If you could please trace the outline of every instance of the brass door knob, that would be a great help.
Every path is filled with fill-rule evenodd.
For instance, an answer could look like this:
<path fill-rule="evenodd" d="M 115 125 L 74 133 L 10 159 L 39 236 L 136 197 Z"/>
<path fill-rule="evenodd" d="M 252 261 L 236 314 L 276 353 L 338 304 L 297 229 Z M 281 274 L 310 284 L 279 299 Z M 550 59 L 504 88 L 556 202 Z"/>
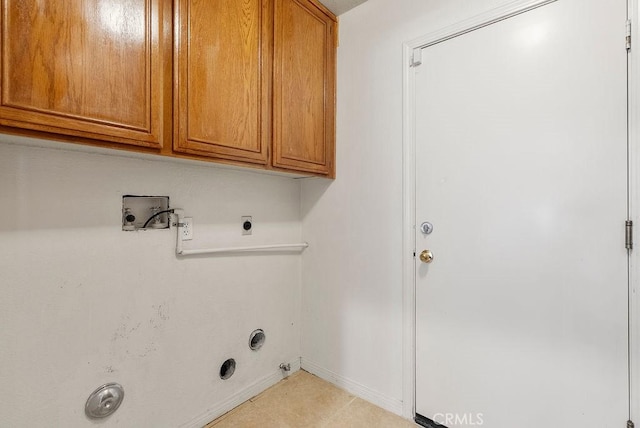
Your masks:
<path fill-rule="evenodd" d="M 432 252 L 429 250 L 423 250 L 420 254 L 420 260 L 424 263 L 431 263 L 434 257 Z"/>

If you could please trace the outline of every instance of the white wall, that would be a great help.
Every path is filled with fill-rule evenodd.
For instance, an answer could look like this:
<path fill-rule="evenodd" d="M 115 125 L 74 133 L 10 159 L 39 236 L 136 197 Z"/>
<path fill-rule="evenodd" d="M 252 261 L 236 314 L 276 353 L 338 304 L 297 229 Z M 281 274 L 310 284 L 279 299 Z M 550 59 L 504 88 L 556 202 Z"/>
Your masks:
<path fill-rule="evenodd" d="M 469 1 L 465 0 L 370 0 L 340 16 L 340 45 L 338 51 L 337 179 L 330 185 L 321 180 L 304 181 L 302 189 L 303 238 L 312 245 L 303 256 L 302 351 L 304 367 L 353 389 L 363 391 L 368 398 L 400 414 L 404 397 L 403 387 L 402 318 L 403 303 L 402 286 L 402 43 L 509 2 L 504 0 Z"/>
<path fill-rule="evenodd" d="M 304 180 L 301 200 L 299 181 L 247 172 L 103 155 L 0 144 L 0 383 L 0 426 L 87 426 L 82 410 L 88 393 L 104 382 L 119 381 L 127 391 L 124 405 L 104 426 L 177 426 L 217 412 L 232 395 L 247 389 L 254 380 L 271 376 L 279 362 L 302 356 L 305 367 L 358 391 L 398 413 L 406 396 L 402 382 L 402 43 L 505 3 L 505 0 L 370 0 L 341 16 L 338 64 L 337 180 Z M 294 255 L 176 260 L 173 254 L 174 237 L 171 231 L 127 233 L 120 231 L 121 199 L 122 194 L 169 194 L 172 206 L 181 206 L 195 219 L 196 246 L 300 240 L 300 215 L 302 219 L 302 237 L 312 245 L 302 256 L 302 351 L 299 347 L 299 257 Z M 264 327 L 268 336 L 264 350 L 251 355 L 245 346 L 250 330 Z M 237 217 L 252 214 L 257 224 L 252 239 L 236 236 Z M 239 361 L 238 373 L 224 383 L 217 376 L 219 365 L 231 354 Z M 204 236 L 223 237 L 222 243 Z"/>
<path fill-rule="evenodd" d="M 199 426 L 231 406 L 259 380 L 263 381 L 254 392 L 279 379 L 278 365 L 284 361 L 295 362 L 300 354 L 300 255 L 268 255 L 232 257 L 202 257 L 179 260 L 175 258 L 175 229 L 124 233 L 121 229 L 122 194 L 170 195 L 172 207 L 181 207 L 194 218 L 195 239 L 185 248 L 300 241 L 300 183 L 292 179 L 191 164 L 130 158 L 116 152 L 111 155 L 70 151 L 77 146 L 53 145 L 66 150 L 0 143 L 0 410 L 0 427 L 46 426 L 75 427 L 92 425 L 84 416 L 84 401 L 97 386 L 114 380 L 125 387 L 125 399 L 121 408 L 100 426 L 157 427 Z M 256 353 L 248 350 L 249 335 L 254 328 L 263 328 L 268 336 L 262 350 Z M 237 359 L 236 375 L 224 382 L 218 378 L 219 367 L 228 356 Z M 253 236 L 241 236 L 240 218 L 252 214 L 255 223 Z"/>

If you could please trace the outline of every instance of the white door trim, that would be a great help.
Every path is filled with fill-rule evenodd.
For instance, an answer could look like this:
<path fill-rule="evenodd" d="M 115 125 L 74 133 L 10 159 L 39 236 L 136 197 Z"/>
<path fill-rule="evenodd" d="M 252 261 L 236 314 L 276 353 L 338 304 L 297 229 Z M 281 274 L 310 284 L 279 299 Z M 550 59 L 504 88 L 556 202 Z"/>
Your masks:
<path fill-rule="evenodd" d="M 403 416 L 409 418 L 415 417 L 415 319 L 416 315 L 415 296 L 415 240 L 414 236 L 415 214 L 415 180 L 416 176 L 415 153 L 415 80 L 411 64 L 414 49 L 426 47 L 478 29 L 513 16 L 558 0 L 516 0 L 505 5 L 410 41 L 403 44 L 403 306 Z M 629 55 L 629 162 L 630 216 L 640 227 L 640 221 L 636 207 L 640 205 L 640 194 L 635 193 L 640 187 L 640 106 L 640 55 Z M 631 400 L 630 419 L 640 424 L 640 289 L 636 270 L 640 265 L 640 247 L 630 255 L 630 285 L 631 289 L 630 310 L 630 361 L 631 383 L 630 388 Z M 628 0 L 634 43 L 640 49 L 639 13 L 638 0 Z"/>
<path fill-rule="evenodd" d="M 630 191 L 629 202 L 629 216 L 634 222 L 637 230 L 640 225 L 639 211 L 640 201 L 640 196 L 638 192 L 640 186 L 640 56 L 633 53 L 640 48 L 639 42 L 640 8 L 638 0 L 628 0 L 628 16 L 632 23 L 632 48 L 628 58 L 629 69 L 628 73 L 629 79 L 629 112 L 629 187 Z M 631 401 L 630 416 L 636 425 L 640 424 L 640 289 L 638 269 L 640 268 L 640 242 L 637 238 L 638 234 L 636 232 L 635 248 L 631 253 L 629 261 L 630 301 L 629 315 L 630 319 L 630 397 Z"/>
<path fill-rule="evenodd" d="M 404 44 L 412 49 L 427 47 L 473 31 L 511 17 L 528 11 L 547 4 L 552 3 L 559 0 L 516 0 L 481 14 L 459 22 L 410 41 Z"/>

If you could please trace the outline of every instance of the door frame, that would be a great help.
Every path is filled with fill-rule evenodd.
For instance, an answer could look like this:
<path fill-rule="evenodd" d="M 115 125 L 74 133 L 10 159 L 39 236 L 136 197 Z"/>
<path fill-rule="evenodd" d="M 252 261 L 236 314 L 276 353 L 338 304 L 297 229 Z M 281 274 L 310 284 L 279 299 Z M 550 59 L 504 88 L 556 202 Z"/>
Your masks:
<path fill-rule="evenodd" d="M 632 47 L 628 57 L 628 150 L 629 201 L 628 215 L 634 222 L 636 226 L 640 226 L 640 192 L 640 56 L 633 52 L 639 49 L 640 35 L 640 0 L 627 0 L 628 18 L 631 22 Z M 630 403 L 630 419 L 640 425 L 640 270 L 640 240 L 634 238 L 635 250 L 631 251 L 629 259 L 629 337 Z"/>
<path fill-rule="evenodd" d="M 403 417 L 411 419 L 415 417 L 416 396 L 416 317 L 415 246 L 415 191 L 416 185 L 415 142 L 415 78 L 412 67 L 414 49 L 427 47 L 450 39 L 559 0 L 517 0 L 404 43 L 403 48 L 403 248 L 403 363 Z M 633 55 L 633 48 L 628 58 L 628 94 L 629 104 L 628 136 L 629 216 L 640 227 L 639 211 L 636 207 L 640 206 L 640 195 L 636 191 L 640 185 L 640 55 Z M 640 266 L 640 244 L 638 249 L 631 252 L 629 259 L 629 280 L 630 288 L 629 311 L 629 341 L 631 420 L 640 423 L 640 293 L 638 280 L 640 276 L 637 271 Z M 632 40 L 640 47 L 639 29 L 640 13 L 639 0 L 627 0 L 629 18 L 632 22 Z"/>

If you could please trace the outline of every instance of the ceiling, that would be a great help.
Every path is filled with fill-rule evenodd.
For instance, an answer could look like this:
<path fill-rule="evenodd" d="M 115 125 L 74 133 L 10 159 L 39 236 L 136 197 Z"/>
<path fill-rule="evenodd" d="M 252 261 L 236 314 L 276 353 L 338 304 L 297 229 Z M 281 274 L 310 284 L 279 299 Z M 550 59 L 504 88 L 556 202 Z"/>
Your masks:
<path fill-rule="evenodd" d="M 367 0 L 321 0 L 321 3 L 329 9 L 336 15 L 339 15 L 351 9 L 360 4 L 365 2 Z"/>

